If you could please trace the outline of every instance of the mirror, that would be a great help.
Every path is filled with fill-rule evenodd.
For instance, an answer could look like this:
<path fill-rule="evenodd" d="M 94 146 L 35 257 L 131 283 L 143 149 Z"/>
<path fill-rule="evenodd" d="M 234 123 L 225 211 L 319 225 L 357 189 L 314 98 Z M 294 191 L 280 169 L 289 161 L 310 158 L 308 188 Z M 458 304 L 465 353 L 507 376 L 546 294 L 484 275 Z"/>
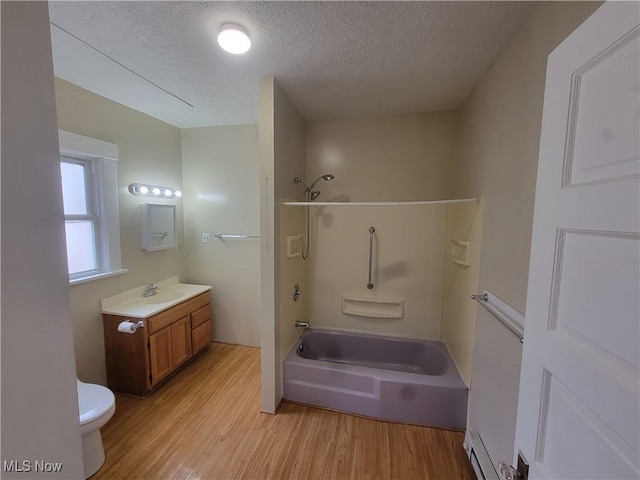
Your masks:
<path fill-rule="evenodd" d="M 141 211 L 142 235 L 142 249 L 149 251 L 153 251 L 176 247 L 175 225 L 176 223 L 176 205 L 156 204 L 143 204 Z"/>

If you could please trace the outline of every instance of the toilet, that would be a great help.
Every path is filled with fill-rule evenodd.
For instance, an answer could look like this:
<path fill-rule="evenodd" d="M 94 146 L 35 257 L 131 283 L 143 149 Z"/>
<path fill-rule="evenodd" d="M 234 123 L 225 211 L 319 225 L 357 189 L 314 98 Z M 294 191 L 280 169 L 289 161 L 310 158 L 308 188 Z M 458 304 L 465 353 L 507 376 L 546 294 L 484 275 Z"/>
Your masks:
<path fill-rule="evenodd" d="M 84 383 L 77 379 L 80 427 L 82 439 L 85 479 L 96 473 L 104 463 L 105 455 L 101 437 L 100 428 L 105 425 L 115 412 L 115 396 L 109 389 L 100 385 Z"/>

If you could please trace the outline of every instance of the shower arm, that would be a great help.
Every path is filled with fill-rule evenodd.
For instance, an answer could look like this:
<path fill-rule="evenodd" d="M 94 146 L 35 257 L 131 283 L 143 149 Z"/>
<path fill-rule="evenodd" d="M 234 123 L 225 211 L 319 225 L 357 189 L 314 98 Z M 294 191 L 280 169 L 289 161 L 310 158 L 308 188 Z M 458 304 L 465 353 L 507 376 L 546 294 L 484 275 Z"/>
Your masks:
<path fill-rule="evenodd" d="M 312 191 L 313 187 L 321 180 L 324 179 L 324 176 L 321 176 L 317 178 L 308 188 L 309 191 Z"/>
<path fill-rule="evenodd" d="M 296 177 L 294 179 L 294 183 L 302 183 L 306 188 L 305 192 L 308 191 L 310 191 L 310 187 L 307 184 L 302 178 Z M 315 183 L 314 184 L 315 186 Z"/>

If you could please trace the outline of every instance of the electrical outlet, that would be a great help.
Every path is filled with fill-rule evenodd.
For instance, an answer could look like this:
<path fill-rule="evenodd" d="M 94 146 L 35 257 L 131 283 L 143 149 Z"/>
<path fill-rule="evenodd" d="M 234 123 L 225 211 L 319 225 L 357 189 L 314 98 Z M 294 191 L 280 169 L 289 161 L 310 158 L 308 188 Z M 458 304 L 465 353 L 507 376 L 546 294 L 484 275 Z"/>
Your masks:
<path fill-rule="evenodd" d="M 209 233 L 202 233 L 201 236 L 201 242 L 204 243 L 211 243 L 211 234 Z"/>

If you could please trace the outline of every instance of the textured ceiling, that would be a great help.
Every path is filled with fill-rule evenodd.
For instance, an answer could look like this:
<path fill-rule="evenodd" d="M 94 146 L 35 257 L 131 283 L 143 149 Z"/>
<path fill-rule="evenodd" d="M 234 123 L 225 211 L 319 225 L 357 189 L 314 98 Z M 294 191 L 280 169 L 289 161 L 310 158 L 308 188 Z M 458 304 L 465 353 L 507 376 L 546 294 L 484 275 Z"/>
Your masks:
<path fill-rule="evenodd" d="M 315 120 L 385 114 L 397 114 L 454 109 L 462 103 L 528 14 L 533 4 L 525 2 L 147 2 L 54 1 L 50 3 L 55 74 L 61 78 L 182 128 L 200 126 L 249 123 L 257 122 L 258 82 L 261 76 L 274 76 L 307 120 Z M 241 23 L 249 32 L 254 46 L 246 55 L 235 56 L 222 51 L 214 41 L 219 25 L 228 22 Z"/>

